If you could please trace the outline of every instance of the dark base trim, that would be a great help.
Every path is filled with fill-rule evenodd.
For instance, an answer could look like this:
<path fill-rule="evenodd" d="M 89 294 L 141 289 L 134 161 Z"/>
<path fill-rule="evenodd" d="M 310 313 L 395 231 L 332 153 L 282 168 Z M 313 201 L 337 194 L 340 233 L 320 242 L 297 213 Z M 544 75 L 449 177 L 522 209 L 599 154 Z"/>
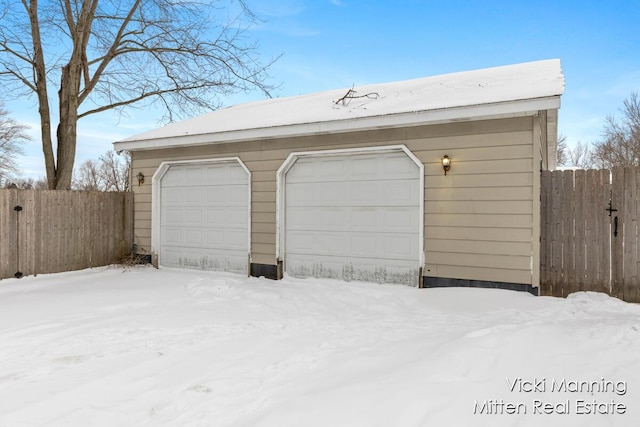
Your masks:
<path fill-rule="evenodd" d="M 131 255 L 127 255 L 126 260 L 126 261 L 131 263 L 134 264 L 151 264 L 153 265 L 153 257 L 151 254 L 139 253 L 134 253 Z M 156 267 L 157 269 L 157 264 L 153 266 Z"/>
<path fill-rule="evenodd" d="M 279 270 L 280 270 L 278 265 L 273 265 L 252 263 L 250 265 L 250 275 L 254 277 L 260 277 L 262 276 L 266 278 L 274 280 L 278 280 L 282 278 L 279 274 Z"/>
<path fill-rule="evenodd" d="M 539 288 L 526 284 L 522 284 L 502 282 L 496 282 L 475 280 L 459 279 L 437 277 L 423 276 L 423 287 L 426 288 L 451 287 L 463 287 L 484 288 L 488 288 L 508 290 L 528 292 L 535 296 L 539 296 Z"/>
<path fill-rule="evenodd" d="M 152 264 L 152 256 L 149 254 L 136 254 L 140 261 L 140 263 L 145 264 Z"/>

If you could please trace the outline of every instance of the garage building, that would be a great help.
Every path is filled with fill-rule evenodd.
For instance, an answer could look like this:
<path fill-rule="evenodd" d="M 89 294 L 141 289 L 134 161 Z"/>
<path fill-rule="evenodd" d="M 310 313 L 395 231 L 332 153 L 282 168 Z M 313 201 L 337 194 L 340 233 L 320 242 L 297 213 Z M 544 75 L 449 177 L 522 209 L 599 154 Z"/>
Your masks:
<path fill-rule="evenodd" d="M 115 142 L 115 149 L 131 151 L 135 199 L 135 231 L 137 251 L 150 255 L 160 267 L 193 268 L 234 272 L 278 279 L 287 274 L 297 277 L 320 277 L 422 286 L 485 286 L 536 291 L 539 284 L 540 169 L 555 169 L 558 110 L 565 83 L 559 60 L 547 60 L 390 83 L 371 85 L 236 105 Z M 139 186 L 136 176 L 145 177 Z"/>

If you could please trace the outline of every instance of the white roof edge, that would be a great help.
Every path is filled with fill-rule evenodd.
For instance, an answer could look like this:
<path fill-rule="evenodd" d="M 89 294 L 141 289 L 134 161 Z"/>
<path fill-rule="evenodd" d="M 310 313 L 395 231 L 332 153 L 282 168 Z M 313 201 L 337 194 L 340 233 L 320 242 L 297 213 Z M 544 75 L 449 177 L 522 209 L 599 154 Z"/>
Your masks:
<path fill-rule="evenodd" d="M 259 128 L 246 129 L 223 132 L 197 134 L 150 139 L 121 141 L 113 143 L 116 151 L 127 150 L 131 151 L 213 144 L 220 144 L 256 140 L 304 136 L 331 133 L 339 133 L 409 126 L 436 124 L 465 121 L 533 115 L 541 110 L 556 109 L 560 108 L 560 95 L 547 97 L 449 108 L 437 110 L 429 110 L 343 120 L 328 121 Z"/>

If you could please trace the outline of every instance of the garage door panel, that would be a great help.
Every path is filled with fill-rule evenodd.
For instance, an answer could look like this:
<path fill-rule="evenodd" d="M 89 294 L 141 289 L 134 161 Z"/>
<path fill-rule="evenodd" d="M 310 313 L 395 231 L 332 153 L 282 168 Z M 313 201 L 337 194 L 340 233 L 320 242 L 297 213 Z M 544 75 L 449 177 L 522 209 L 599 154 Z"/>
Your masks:
<path fill-rule="evenodd" d="M 237 226 L 245 228 L 248 221 L 247 206 L 242 206 L 240 207 L 231 207 L 227 209 L 227 226 Z"/>
<path fill-rule="evenodd" d="M 209 229 L 203 232 L 200 228 L 188 229 L 180 228 L 166 230 L 163 236 L 162 241 L 163 249 L 179 250 L 181 248 L 186 248 L 195 249 L 199 248 L 206 249 L 219 249 L 223 252 L 225 249 L 234 250 L 246 250 L 247 242 L 247 236 L 244 230 L 216 229 Z"/>
<path fill-rule="evenodd" d="M 235 273 L 246 274 L 247 270 L 247 254 L 225 250 L 201 248 L 192 249 L 190 248 L 167 248 L 161 255 L 161 265 L 172 267 L 234 272 Z"/>
<path fill-rule="evenodd" d="M 375 232 L 385 229 L 391 232 L 405 232 L 414 233 L 419 226 L 419 215 L 415 215 L 415 209 L 404 207 L 323 207 L 323 215 L 319 216 L 315 213 L 319 207 L 296 207 L 287 209 L 286 224 L 287 230 L 307 230 L 312 228 L 318 232 L 333 231 L 347 232 L 352 231 L 362 231 Z"/>
<path fill-rule="evenodd" d="M 413 179 L 419 171 L 419 167 L 412 159 L 407 156 L 402 156 L 388 155 L 379 163 L 377 167 L 383 170 L 386 175 L 393 175 L 395 179 Z"/>
<path fill-rule="evenodd" d="M 228 214 L 226 209 L 221 207 L 216 208 L 208 207 L 204 208 L 204 212 L 206 224 L 207 227 L 223 227 L 227 222 Z"/>
<path fill-rule="evenodd" d="M 195 181 L 198 182 L 205 182 L 210 183 L 214 185 L 224 184 L 228 182 L 227 176 L 229 175 L 228 167 L 219 165 L 215 165 L 213 166 L 208 166 L 203 168 L 199 168 L 201 171 L 201 176 L 198 178 L 202 181 Z"/>
<path fill-rule="evenodd" d="M 242 182 L 242 181 L 247 179 L 247 172 L 241 167 L 237 164 L 229 164 L 229 166 L 225 168 L 224 182 L 227 184 L 237 184 Z"/>
<path fill-rule="evenodd" d="M 377 179 L 381 172 L 387 175 L 389 179 L 414 179 L 419 168 L 408 156 L 395 153 L 386 154 L 356 155 L 347 157 L 343 156 L 330 156 L 325 158 L 311 157 L 298 159 L 287 173 L 287 183 L 306 182 L 340 182 L 345 180 L 354 181 Z"/>
<path fill-rule="evenodd" d="M 236 162 L 206 164 L 178 165 L 169 167 L 160 181 L 161 189 L 160 238 L 160 264 L 164 266 L 229 271 L 246 273 L 248 269 L 249 177 L 246 171 Z"/>
<path fill-rule="evenodd" d="M 399 234 L 390 236 L 388 235 L 384 237 L 384 257 L 391 259 L 417 259 L 419 255 L 418 252 L 419 243 L 418 241 L 419 237 L 414 234 L 406 235 Z"/>
<path fill-rule="evenodd" d="M 201 209 L 187 209 L 189 208 L 181 210 L 183 211 L 182 217 L 183 219 L 183 223 L 187 226 L 198 227 L 203 225 L 202 218 L 202 213 Z"/>
<path fill-rule="evenodd" d="M 388 204 L 396 206 L 401 205 L 419 207 L 419 202 L 415 196 L 421 192 L 419 179 L 410 180 L 404 179 L 402 180 L 394 180 L 385 182 L 380 185 L 380 190 Z"/>
<path fill-rule="evenodd" d="M 346 263 L 341 257 L 325 257 L 321 260 L 312 256 L 300 256 L 292 255 L 289 261 L 291 265 L 287 272 L 292 276 L 304 278 L 308 277 L 323 278 L 351 281 L 362 281 L 378 283 L 404 284 L 414 285 L 419 272 L 414 263 L 404 263 L 396 261 L 388 265 L 377 261 L 371 262 L 354 260 Z"/>
<path fill-rule="evenodd" d="M 229 246 L 227 237 L 224 229 L 209 229 L 204 232 L 200 232 L 204 237 L 204 241 L 207 244 L 203 244 L 202 247 L 224 247 Z"/>
<path fill-rule="evenodd" d="M 204 226 L 207 227 L 229 227 L 246 229 L 247 223 L 248 221 L 247 208 L 239 208 L 231 207 L 229 208 L 204 208 L 205 221 Z"/>
<path fill-rule="evenodd" d="M 226 199 L 231 204 L 240 207 L 248 207 L 248 193 L 244 193 L 248 191 L 246 185 L 244 186 L 239 186 L 242 188 L 236 188 L 236 186 L 230 186 L 228 190 L 229 194 Z"/>
<path fill-rule="evenodd" d="M 287 255 L 302 254 L 311 255 L 362 258 L 372 257 L 382 259 L 418 259 L 418 237 L 413 233 L 398 233 L 391 235 L 387 233 L 374 232 L 354 232 L 348 233 L 332 231 L 317 232 L 309 231 L 299 231 L 289 230 L 288 245 L 294 248 L 287 251 Z"/>
<path fill-rule="evenodd" d="M 412 210 L 404 209 L 395 209 L 391 208 L 381 212 L 381 227 L 393 232 L 400 233 L 406 232 L 413 233 L 416 228 L 419 228 L 419 220 Z"/>
<path fill-rule="evenodd" d="M 216 186 L 209 186 L 204 189 L 203 194 L 202 201 L 204 205 L 215 205 L 218 201 L 223 200 L 227 200 L 230 198 L 229 194 L 229 190 L 225 186 L 220 185 Z"/>
<path fill-rule="evenodd" d="M 381 258 L 384 254 L 384 249 L 374 233 L 353 233 L 349 240 L 348 252 L 342 255 L 347 256 L 370 258 Z"/>
<path fill-rule="evenodd" d="M 164 213 L 164 223 L 169 226 L 169 225 L 178 224 L 180 223 L 180 219 L 182 216 L 182 209 L 180 208 L 165 208 Z"/>
<path fill-rule="evenodd" d="M 166 227 L 161 237 L 161 245 L 178 245 L 183 243 L 182 233 L 180 229 L 173 229 Z"/>
<path fill-rule="evenodd" d="M 180 205 L 182 201 L 181 196 L 182 192 L 180 188 L 164 188 L 163 186 L 162 193 L 162 198 L 164 206 L 175 205 Z"/>
<path fill-rule="evenodd" d="M 183 169 L 177 170 L 179 169 L 173 167 L 170 174 L 166 174 L 162 178 L 162 188 L 165 190 L 169 190 L 173 187 L 179 186 L 183 186 L 188 182 L 183 177 Z"/>
<path fill-rule="evenodd" d="M 348 168 L 350 177 L 353 179 L 358 179 L 358 178 L 367 180 L 373 178 L 379 178 L 379 172 L 378 167 L 380 166 L 378 160 L 383 156 L 362 156 L 358 156 L 351 159 L 346 158 L 343 162 L 343 167 Z"/>
<path fill-rule="evenodd" d="M 181 201 L 183 205 L 192 206 L 200 206 L 202 201 L 202 188 L 194 188 L 182 187 L 180 189 L 182 198 Z"/>
<path fill-rule="evenodd" d="M 186 245 L 199 247 L 203 245 L 203 234 L 200 230 L 196 229 L 192 229 L 188 230 L 184 230 L 183 235 L 183 240 L 182 244 L 186 244 Z"/>
<path fill-rule="evenodd" d="M 316 211 L 316 207 L 293 207 L 287 209 L 286 216 L 286 223 L 287 229 L 307 229 L 310 227 L 316 227 L 321 230 L 331 227 L 341 227 L 346 216 L 347 209 L 338 207 L 326 208 L 322 217 L 317 218 L 313 215 Z"/>
<path fill-rule="evenodd" d="M 225 244 L 228 248 L 238 250 L 245 250 L 246 254 L 247 240 L 247 236 L 245 230 L 231 230 L 227 229 L 225 233 Z"/>
<path fill-rule="evenodd" d="M 403 179 L 383 181 L 378 180 L 347 182 L 294 183 L 287 182 L 287 206 L 369 206 L 373 205 L 380 206 L 397 206 L 401 205 L 418 207 L 420 202 L 415 199 L 419 191 L 419 181 Z"/>
<path fill-rule="evenodd" d="M 184 185 L 190 183 L 198 183 L 202 182 L 206 178 L 202 175 L 205 169 L 199 166 L 189 166 L 191 167 L 186 167 L 182 169 L 181 175 L 181 184 Z"/>
<path fill-rule="evenodd" d="M 368 206 L 375 205 L 382 201 L 379 195 L 381 185 L 376 181 L 357 181 L 346 184 L 343 191 L 346 196 L 345 204 L 349 206 L 365 205 Z"/>

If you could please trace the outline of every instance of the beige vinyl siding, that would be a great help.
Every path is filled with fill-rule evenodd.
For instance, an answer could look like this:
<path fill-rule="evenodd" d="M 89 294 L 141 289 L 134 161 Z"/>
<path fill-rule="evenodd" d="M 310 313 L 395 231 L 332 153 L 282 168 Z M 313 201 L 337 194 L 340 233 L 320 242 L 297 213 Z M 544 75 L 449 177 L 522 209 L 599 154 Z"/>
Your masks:
<path fill-rule="evenodd" d="M 425 164 L 425 276 L 531 284 L 533 181 L 532 165 L 533 147 L 532 118 L 527 121 L 517 119 L 522 127 L 510 129 L 506 132 L 440 138 L 429 141 L 429 150 L 414 152 Z M 447 153 L 452 159 L 452 168 L 445 177 L 438 158 Z"/>
<path fill-rule="evenodd" d="M 543 168 L 545 170 L 555 170 L 557 167 L 557 154 L 558 124 L 558 110 L 545 111 L 545 121 L 542 127 L 541 123 L 541 135 L 542 137 L 541 142 L 546 145 L 547 163 Z"/>
<path fill-rule="evenodd" d="M 425 232 L 425 275 L 443 277 L 532 284 L 531 264 L 534 248 L 532 241 L 534 168 L 533 117 L 516 118 L 358 132 L 177 148 L 140 151 L 132 152 L 132 175 L 143 172 L 146 183 L 139 187 L 134 179 L 133 189 L 136 193 L 136 243 L 145 250 L 150 250 L 151 222 L 151 177 L 162 161 L 239 156 L 252 173 L 252 263 L 275 264 L 276 228 L 276 171 L 291 152 L 404 144 L 425 164 L 424 212 Z M 452 169 L 445 177 L 439 160 L 445 153 L 452 157 Z"/>

